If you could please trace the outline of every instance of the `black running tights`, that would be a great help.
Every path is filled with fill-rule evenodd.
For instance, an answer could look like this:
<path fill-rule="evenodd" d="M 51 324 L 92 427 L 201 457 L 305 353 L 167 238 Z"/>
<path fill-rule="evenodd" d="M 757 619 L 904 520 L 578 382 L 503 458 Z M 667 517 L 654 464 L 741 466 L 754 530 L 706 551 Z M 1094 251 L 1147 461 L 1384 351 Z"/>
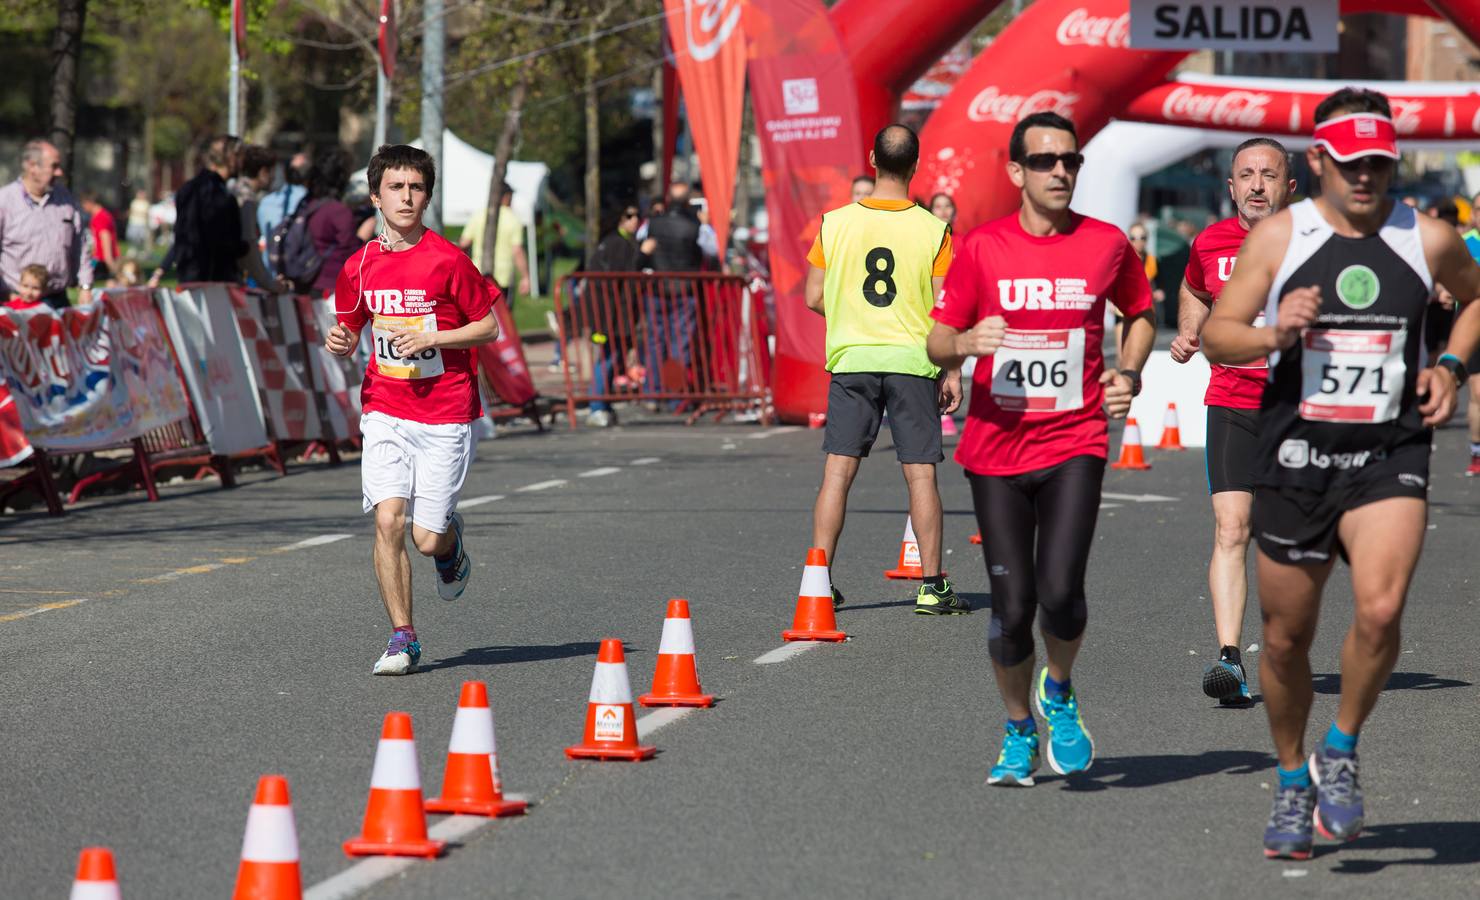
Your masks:
<path fill-rule="evenodd" d="M 1034 654 L 1033 623 L 1036 613 L 1043 631 L 1063 642 L 1078 639 L 1086 625 L 1085 575 L 1099 508 L 1105 460 L 1094 456 L 1078 456 L 1053 467 L 1012 476 L 988 476 L 968 473 L 992 590 L 992 611 L 989 629 L 989 651 L 994 661 L 1007 668 L 1018 664 Z"/>

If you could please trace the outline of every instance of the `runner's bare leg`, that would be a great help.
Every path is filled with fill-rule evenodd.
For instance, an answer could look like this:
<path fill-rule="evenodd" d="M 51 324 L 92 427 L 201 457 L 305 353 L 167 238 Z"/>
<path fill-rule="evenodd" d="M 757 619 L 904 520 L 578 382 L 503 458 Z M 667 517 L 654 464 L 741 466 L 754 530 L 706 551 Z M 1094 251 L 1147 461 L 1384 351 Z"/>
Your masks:
<path fill-rule="evenodd" d="M 1304 736 L 1313 696 L 1309 649 L 1316 630 L 1322 589 L 1332 569 L 1332 562 L 1316 565 L 1292 565 L 1276 562 L 1260 551 L 1256 562 L 1264 630 L 1263 648 L 1260 657 L 1260 685 L 1280 766 L 1288 771 L 1304 764 Z"/>
<path fill-rule="evenodd" d="M 400 497 L 380 501 L 375 508 L 375 525 L 376 531 L 373 555 L 374 565 L 381 596 L 393 628 L 412 626 L 412 595 L 410 563 L 405 544 L 406 501 Z"/>
<path fill-rule="evenodd" d="M 835 566 L 836 547 L 844 524 L 848 494 L 861 462 L 860 458 L 827 453 L 823 477 L 814 508 L 814 526 L 812 546 L 824 550 L 829 567 Z"/>
<path fill-rule="evenodd" d="M 1247 595 L 1246 559 L 1250 536 L 1250 520 L 1253 494 L 1243 491 L 1233 490 L 1214 493 L 1211 497 L 1215 518 L 1215 542 L 1209 568 L 1209 583 L 1213 606 L 1216 634 L 1220 646 L 1239 646 Z"/>
<path fill-rule="evenodd" d="M 925 463 L 906 463 L 901 466 L 908 486 L 910 515 L 920 554 L 923 572 L 928 575 L 939 574 L 942 569 L 942 548 L 943 516 L 942 505 L 936 481 L 936 465 Z"/>

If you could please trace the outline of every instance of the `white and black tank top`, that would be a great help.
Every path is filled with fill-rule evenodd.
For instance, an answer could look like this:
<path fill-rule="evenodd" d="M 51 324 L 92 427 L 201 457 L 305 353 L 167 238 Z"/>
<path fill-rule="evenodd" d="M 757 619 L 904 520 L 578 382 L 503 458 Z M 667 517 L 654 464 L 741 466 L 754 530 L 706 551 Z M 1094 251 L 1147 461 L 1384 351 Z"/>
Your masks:
<path fill-rule="evenodd" d="M 1348 473 L 1353 474 L 1404 446 L 1430 442 L 1430 432 L 1421 422 L 1414 385 L 1423 362 L 1423 321 L 1433 284 L 1420 237 L 1415 210 L 1398 202 L 1377 234 L 1358 238 L 1339 236 L 1309 198 L 1291 207 L 1292 230 L 1285 256 L 1267 298 L 1266 320 L 1276 322 L 1280 299 L 1299 287 L 1320 287 L 1322 300 L 1318 319 L 1289 350 L 1270 356 L 1269 380 L 1262 398 L 1256 483 L 1268 486 L 1292 485 L 1319 490 Z"/>

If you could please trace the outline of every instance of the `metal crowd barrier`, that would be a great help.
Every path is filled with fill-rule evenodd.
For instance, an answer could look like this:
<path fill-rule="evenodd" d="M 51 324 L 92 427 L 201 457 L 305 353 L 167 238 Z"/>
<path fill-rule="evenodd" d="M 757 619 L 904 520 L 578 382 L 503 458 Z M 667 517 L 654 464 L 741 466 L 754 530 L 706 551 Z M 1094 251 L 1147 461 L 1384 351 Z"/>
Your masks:
<path fill-rule="evenodd" d="M 687 415 L 690 425 L 707 412 L 719 417 L 743 411 L 753 412 L 764 425 L 770 423 L 771 411 L 764 323 L 741 276 L 712 273 L 608 273 L 574 272 L 559 281 L 554 299 L 560 334 L 569 424 L 577 427 L 576 406 L 593 402 L 643 401 L 660 403 Z"/>

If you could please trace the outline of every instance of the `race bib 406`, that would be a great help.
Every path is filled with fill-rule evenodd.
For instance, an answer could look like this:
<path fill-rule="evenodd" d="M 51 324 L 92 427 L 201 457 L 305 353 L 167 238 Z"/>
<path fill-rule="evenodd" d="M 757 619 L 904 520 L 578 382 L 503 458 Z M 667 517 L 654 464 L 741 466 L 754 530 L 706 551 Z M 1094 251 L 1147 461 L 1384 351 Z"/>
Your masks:
<path fill-rule="evenodd" d="M 1008 329 L 1002 344 L 993 355 L 991 395 L 1002 410 L 1036 413 L 1057 412 L 1078 409 L 1083 406 L 1083 379 L 1085 352 L 1085 333 L 1083 328 L 1051 330 L 1026 330 Z"/>

